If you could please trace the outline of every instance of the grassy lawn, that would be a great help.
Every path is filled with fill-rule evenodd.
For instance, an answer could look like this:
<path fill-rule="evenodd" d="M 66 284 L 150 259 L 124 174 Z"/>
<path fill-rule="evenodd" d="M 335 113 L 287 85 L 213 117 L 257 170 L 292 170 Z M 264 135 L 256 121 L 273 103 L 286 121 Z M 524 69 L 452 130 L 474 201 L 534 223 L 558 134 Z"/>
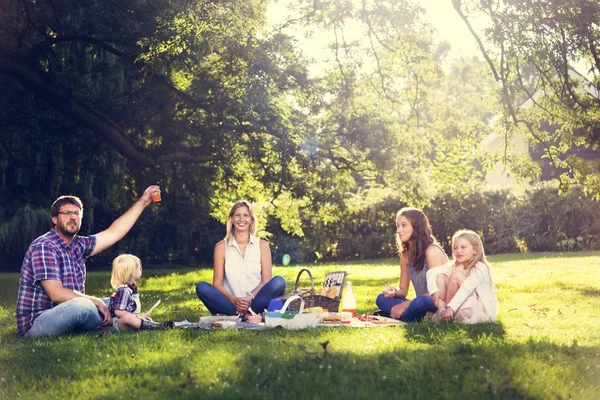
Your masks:
<path fill-rule="evenodd" d="M 137 398 L 226 398 L 247 399 L 290 398 L 323 399 L 407 398 L 412 399 L 508 399 L 515 398 L 546 399 L 600 399 L 600 252 L 508 255 L 490 257 L 500 304 L 500 317 L 497 323 L 474 326 L 422 323 L 402 326 L 355 329 L 344 327 L 321 328 L 295 332 L 274 329 L 265 331 L 215 331 L 175 329 L 163 332 L 143 332 L 135 334 L 97 334 L 25 340 L 17 336 L 14 312 L 19 274 L 0 274 L 0 399 L 27 398 Z M 196 298 L 194 287 L 197 282 L 211 279 L 211 270 L 146 270 L 139 289 L 146 309 L 160 297 L 162 304 L 153 314 L 156 320 L 197 320 L 208 313 Z M 310 265 L 315 281 L 320 283 L 327 272 L 345 270 L 350 273 L 360 313 L 369 313 L 375 310 L 374 299 L 383 287 L 396 281 L 399 268 L 395 259 L 354 263 Z M 88 274 L 87 292 L 102 297 L 111 293 L 109 272 Z M 275 269 L 275 274 L 284 275 L 290 289 L 301 266 Z M 327 351 L 325 355 L 321 343 L 327 341 Z"/>

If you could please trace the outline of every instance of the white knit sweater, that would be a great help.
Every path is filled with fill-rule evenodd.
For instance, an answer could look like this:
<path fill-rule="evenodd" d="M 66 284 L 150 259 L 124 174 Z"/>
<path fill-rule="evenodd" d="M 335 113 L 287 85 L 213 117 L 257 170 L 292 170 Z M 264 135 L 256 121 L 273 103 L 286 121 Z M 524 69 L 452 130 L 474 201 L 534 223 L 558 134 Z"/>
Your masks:
<path fill-rule="evenodd" d="M 489 266 L 479 261 L 471 270 L 469 276 L 467 276 L 453 298 L 446 306 L 456 311 L 467 298 L 468 298 L 474 290 L 480 298 L 485 311 L 493 322 L 498 314 L 498 303 L 495 291 L 495 287 Z M 427 275 L 427 282 L 428 290 L 431 295 L 439 291 L 437 284 L 437 276 L 440 274 L 448 275 L 452 273 L 454 262 L 435 267 L 428 270 Z"/>

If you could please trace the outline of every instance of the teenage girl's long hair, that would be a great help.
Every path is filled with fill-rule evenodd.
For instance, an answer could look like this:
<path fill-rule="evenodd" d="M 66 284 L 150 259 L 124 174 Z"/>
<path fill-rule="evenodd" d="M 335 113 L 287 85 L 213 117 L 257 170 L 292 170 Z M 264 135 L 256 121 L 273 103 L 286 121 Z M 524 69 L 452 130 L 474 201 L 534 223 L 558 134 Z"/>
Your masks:
<path fill-rule="evenodd" d="M 489 269 L 489 265 L 486 259 L 484 251 L 483 244 L 478 234 L 471 230 L 467 230 L 463 229 L 458 231 L 453 235 L 452 240 L 452 251 L 454 259 L 456 259 L 454 252 L 454 245 L 456 240 L 460 238 L 466 240 L 472 245 L 474 250 L 476 253 L 474 258 L 468 261 L 464 267 L 465 271 L 465 275 L 469 276 L 471 269 L 479 262 L 483 262 Z M 456 260 L 455 263 L 456 266 Z"/>
<path fill-rule="evenodd" d="M 420 209 L 409 207 L 404 207 L 398 211 L 396 218 L 396 222 L 400 216 L 404 216 L 410 223 L 413 229 L 412 235 L 406 242 L 402 242 L 397 234 L 396 241 L 399 254 L 406 254 L 408 259 L 413 265 L 415 269 L 419 271 L 423 269 L 426 261 L 426 251 L 430 244 L 436 243 L 436 240 L 432 233 L 431 227 L 427 217 Z"/>

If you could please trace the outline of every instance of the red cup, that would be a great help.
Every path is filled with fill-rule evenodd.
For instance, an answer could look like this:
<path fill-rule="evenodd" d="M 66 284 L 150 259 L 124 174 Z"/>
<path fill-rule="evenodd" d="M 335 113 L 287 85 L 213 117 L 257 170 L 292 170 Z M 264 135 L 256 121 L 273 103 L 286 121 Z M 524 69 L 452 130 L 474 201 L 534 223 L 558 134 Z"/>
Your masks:
<path fill-rule="evenodd" d="M 151 198 L 153 202 L 161 202 L 161 193 L 158 191 L 151 193 Z"/>

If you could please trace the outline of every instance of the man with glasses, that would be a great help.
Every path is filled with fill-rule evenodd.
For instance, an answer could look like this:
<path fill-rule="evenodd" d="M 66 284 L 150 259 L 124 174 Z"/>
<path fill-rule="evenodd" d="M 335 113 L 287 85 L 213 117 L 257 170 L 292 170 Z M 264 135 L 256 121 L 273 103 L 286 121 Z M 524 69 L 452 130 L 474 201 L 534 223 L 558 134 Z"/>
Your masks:
<path fill-rule="evenodd" d="M 112 320 L 109 310 L 101 299 L 85 294 L 86 259 L 105 250 L 121 239 L 130 230 L 146 207 L 152 202 L 151 195 L 159 190 L 158 186 L 152 185 L 145 190 L 143 194 L 131 208 L 111 224 L 109 228 L 93 236 L 78 236 L 83 214 L 83 206 L 81 200 L 74 196 L 61 196 L 51 205 L 51 217 L 53 228 L 47 233 L 34 240 L 27 251 L 22 265 L 16 311 L 18 332 L 21 336 L 58 335 L 93 329 L 112 324 Z"/>

